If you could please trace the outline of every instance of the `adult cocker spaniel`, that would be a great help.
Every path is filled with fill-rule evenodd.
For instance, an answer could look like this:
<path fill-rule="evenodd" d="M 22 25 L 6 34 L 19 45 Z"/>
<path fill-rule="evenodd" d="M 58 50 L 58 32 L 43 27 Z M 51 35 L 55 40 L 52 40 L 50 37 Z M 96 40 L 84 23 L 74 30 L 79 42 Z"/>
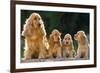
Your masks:
<path fill-rule="evenodd" d="M 22 36 L 26 37 L 25 38 L 25 45 L 24 50 L 25 48 L 24 55 L 24 59 L 40 58 L 46 58 L 48 46 L 49 46 L 46 36 L 46 33 L 43 21 L 41 17 L 38 13 L 32 13 L 26 21 L 24 25 L 24 27 L 22 32 Z"/>

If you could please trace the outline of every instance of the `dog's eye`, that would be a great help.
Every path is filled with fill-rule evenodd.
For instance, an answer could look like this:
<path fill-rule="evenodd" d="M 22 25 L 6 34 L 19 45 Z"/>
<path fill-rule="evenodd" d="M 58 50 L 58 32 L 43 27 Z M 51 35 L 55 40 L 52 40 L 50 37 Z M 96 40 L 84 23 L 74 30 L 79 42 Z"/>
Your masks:
<path fill-rule="evenodd" d="M 67 39 L 70 40 L 70 38 Z"/>
<path fill-rule="evenodd" d="M 40 18 L 37 19 L 40 20 Z"/>
<path fill-rule="evenodd" d="M 67 38 L 64 39 L 67 40 Z"/>
<path fill-rule="evenodd" d="M 70 40 L 70 38 L 65 39 L 68 40 Z"/>

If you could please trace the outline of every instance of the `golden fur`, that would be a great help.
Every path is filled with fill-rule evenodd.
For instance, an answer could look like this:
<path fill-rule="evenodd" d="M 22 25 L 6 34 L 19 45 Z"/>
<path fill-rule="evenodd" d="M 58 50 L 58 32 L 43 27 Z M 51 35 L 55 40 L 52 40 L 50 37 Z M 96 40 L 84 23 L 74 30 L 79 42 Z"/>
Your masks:
<path fill-rule="evenodd" d="M 46 37 L 46 33 L 43 21 L 41 17 L 38 13 L 32 13 L 26 21 L 24 25 L 23 31 L 22 32 L 22 36 L 26 37 L 25 38 L 25 46 L 24 57 L 25 59 L 38 58 L 45 58 L 47 53 L 46 51 L 48 48 L 48 42 Z"/>
<path fill-rule="evenodd" d="M 62 45 L 61 40 L 61 33 L 56 29 L 54 29 L 50 35 L 49 40 L 49 56 L 52 58 L 60 58 L 61 56 L 61 49 Z"/>
<path fill-rule="evenodd" d="M 64 37 L 63 42 L 63 57 L 71 58 L 75 57 L 75 53 L 76 54 L 74 49 L 72 37 L 70 34 L 66 34 Z"/>
<path fill-rule="evenodd" d="M 78 45 L 77 54 L 77 58 L 83 58 L 87 59 L 89 56 L 89 45 L 87 37 L 84 31 L 78 31 L 74 36 L 74 38 L 77 42 L 78 40 Z"/>

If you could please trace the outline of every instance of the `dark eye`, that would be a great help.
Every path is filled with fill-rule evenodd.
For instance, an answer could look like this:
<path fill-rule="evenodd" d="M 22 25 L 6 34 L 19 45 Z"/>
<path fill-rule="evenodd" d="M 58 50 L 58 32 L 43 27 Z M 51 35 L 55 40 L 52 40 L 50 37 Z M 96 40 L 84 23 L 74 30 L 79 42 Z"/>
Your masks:
<path fill-rule="evenodd" d="M 70 40 L 70 38 L 67 39 Z"/>
<path fill-rule="evenodd" d="M 67 38 L 64 39 L 67 40 Z"/>
<path fill-rule="evenodd" d="M 70 38 L 66 38 L 66 40 L 70 40 Z"/>
<path fill-rule="evenodd" d="M 39 20 L 41 19 L 39 18 L 38 18 Z"/>

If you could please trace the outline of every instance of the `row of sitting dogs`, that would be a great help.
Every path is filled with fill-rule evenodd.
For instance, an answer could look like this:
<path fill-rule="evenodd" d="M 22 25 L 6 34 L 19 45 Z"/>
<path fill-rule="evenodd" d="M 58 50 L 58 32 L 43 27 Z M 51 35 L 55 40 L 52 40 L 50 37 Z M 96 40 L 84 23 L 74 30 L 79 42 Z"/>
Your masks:
<path fill-rule="evenodd" d="M 43 21 L 41 17 L 38 13 L 33 13 L 28 17 L 30 18 L 26 19 L 23 29 L 22 33 L 22 37 L 23 36 L 25 37 L 24 41 L 25 39 L 25 45 L 24 50 L 25 48 L 24 54 L 24 58 L 25 60 L 30 59 L 34 59 L 34 58 L 38 59 L 55 58 L 59 58 L 63 57 L 70 58 L 87 58 L 89 53 L 88 54 L 89 50 L 89 47 L 87 38 L 84 31 L 79 31 L 74 35 L 74 39 L 78 42 L 78 48 L 76 52 L 74 49 L 73 42 L 72 38 L 70 34 L 66 34 L 64 37 L 63 42 L 61 39 L 61 33 L 56 29 L 53 30 L 50 35 L 48 39 L 47 40 L 45 27 Z"/>

